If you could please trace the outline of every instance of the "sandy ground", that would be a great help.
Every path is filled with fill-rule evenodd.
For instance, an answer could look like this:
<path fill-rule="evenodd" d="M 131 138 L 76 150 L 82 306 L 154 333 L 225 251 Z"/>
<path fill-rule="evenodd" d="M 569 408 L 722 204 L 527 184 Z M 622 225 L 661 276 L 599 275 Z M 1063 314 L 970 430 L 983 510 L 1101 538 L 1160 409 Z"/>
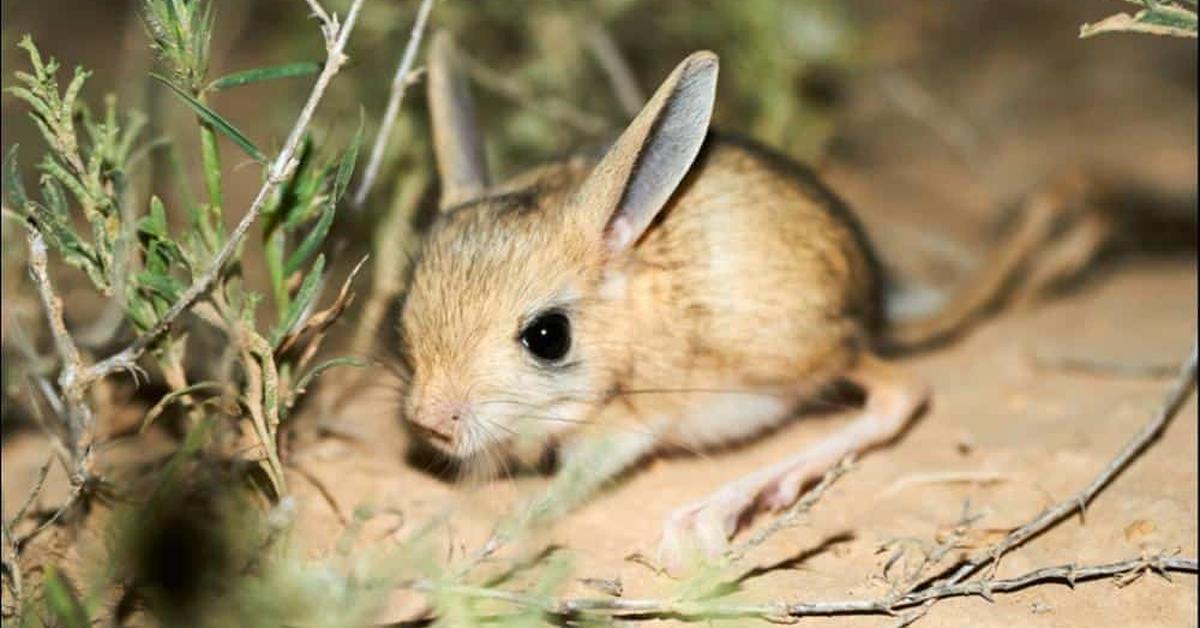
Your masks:
<path fill-rule="evenodd" d="M 1191 255 L 1178 259 L 1122 258 L 1069 294 L 1034 307 L 1005 312 L 959 343 L 903 362 L 935 389 L 933 406 L 897 444 L 869 454 L 823 498 L 804 525 L 783 531 L 745 557 L 738 601 L 803 601 L 873 598 L 885 593 L 883 544 L 898 538 L 929 542 L 959 519 L 965 504 L 979 517 L 962 551 L 983 547 L 1086 484 L 1150 416 L 1169 383 L 1167 379 L 1106 376 L 1038 367 L 1035 354 L 1135 364 L 1171 365 L 1182 359 L 1197 326 L 1196 261 Z M 972 163 L 928 125 L 872 94 L 874 76 L 857 77 L 860 101 L 875 104 L 850 112 L 845 135 L 865 158 L 834 159 L 826 168 L 830 180 L 861 213 L 885 260 L 903 276 L 943 287 L 961 279 L 978 260 L 1001 201 L 1010 200 L 1065 164 L 1096 163 L 1175 195 L 1196 196 L 1196 79 L 1182 82 L 1144 73 L 1138 68 L 1179 58 L 1136 38 L 1076 43 L 1073 28 L 1113 7 L 1100 3 L 1054 12 L 1030 32 L 1001 27 L 983 3 L 975 3 L 976 28 L 932 28 L 938 17 L 903 22 L 919 32 L 895 41 L 924 41 L 925 47 L 879 52 L 953 111 L 963 112 L 986 139 L 981 159 Z M 342 519 L 361 504 L 380 514 L 366 525 L 359 544 L 385 548 L 448 508 L 452 525 L 436 532 L 448 555 L 456 557 L 476 546 L 498 513 L 545 482 L 534 477 L 471 488 L 445 483 L 405 463 L 396 401 L 383 385 L 318 419 L 335 422 L 353 437 L 323 439 L 300 447 L 294 460 L 336 496 L 333 505 L 299 472 L 288 476 L 298 502 L 297 537 L 313 557 L 327 554 L 343 529 Z M 653 554 L 662 520 L 675 507 L 701 497 L 719 485 L 811 445 L 846 419 L 843 414 L 803 417 L 768 437 L 731 451 L 653 461 L 569 517 L 544 540 L 563 545 L 580 577 L 620 579 L 627 597 L 667 596 L 674 582 L 624 558 L 634 552 Z M 1191 557 L 1197 554 L 1197 420 L 1193 398 L 1159 443 L 1100 495 L 1083 519 L 1073 518 L 1004 558 L 998 576 L 1005 577 L 1048 565 L 1102 563 L 1173 548 Z M 918 626 L 1197 625 L 1197 578 L 1181 574 L 1169 582 L 1151 575 L 1123 588 L 1102 580 L 1071 589 L 1059 583 L 1035 587 L 988 602 L 977 598 L 943 601 Z M 42 440 L 23 432 L 4 442 L 4 512 L 22 495 L 45 456 Z M 804 620 L 811 625 L 880 626 L 892 622 L 886 616 Z M 411 596 L 398 594 L 381 620 L 402 620 L 418 605 Z M 988 483 L 920 481 L 944 474 L 988 474 Z M 574 580 L 567 594 L 603 595 Z M 61 478 L 52 477 L 46 503 L 62 493 Z M 1030 41 L 1046 45 L 1037 55 L 1022 48 Z M 922 40 L 922 23 L 942 39 Z M 740 538 L 769 521 L 761 516 Z M 755 625 L 744 618 L 727 625 Z"/>

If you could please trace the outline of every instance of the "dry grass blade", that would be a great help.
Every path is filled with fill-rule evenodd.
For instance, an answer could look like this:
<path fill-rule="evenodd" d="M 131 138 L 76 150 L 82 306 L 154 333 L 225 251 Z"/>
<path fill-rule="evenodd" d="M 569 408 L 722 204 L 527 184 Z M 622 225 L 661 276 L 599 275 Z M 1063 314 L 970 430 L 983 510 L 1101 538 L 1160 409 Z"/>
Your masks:
<path fill-rule="evenodd" d="M 482 599 L 488 599 L 539 609 L 548 614 L 567 617 L 582 615 L 616 618 L 666 618 L 705 619 L 751 617 L 771 620 L 832 615 L 892 615 L 896 610 L 922 605 L 932 600 L 976 595 L 986 597 L 999 593 L 1009 593 L 1042 583 L 1055 582 L 1076 583 L 1143 572 L 1151 570 L 1161 573 L 1177 572 L 1196 574 L 1197 559 L 1165 556 L 1151 556 L 1095 565 L 1079 566 L 1070 564 L 1037 569 L 1015 577 L 1001 580 L 984 580 L 938 586 L 893 601 L 889 598 L 788 603 L 784 601 L 757 603 L 743 603 L 720 601 L 685 601 L 665 599 L 605 598 L 555 598 L 490 588 L 442 584 L 429 581 L 405 582 L 401 587 L 427 593 L 444 592 Z"/>
<path fill-rule="evenodd" d="M 990 564 L 994 573 L 1000 559 L 1007 552 L 1041 533 L 1078 511 L 1082 516 L 1091 501 L 1157 439 L 1191 394 L 1196 382 L 1197 370 L 1197 345 L 1194 337 L 1191 353 L 1178 368 L 1177 377 L 1150 421 L 1139 430 L 1105 468 L 1077 494 L 1060 502 L 1008 535 L 1005 539 L 982 555 L 963 565 L 948 579 L 951 584 L 960 582 L 984 566 Z"/>
<path fill-rule="evenodd" d="M 361 182 L 353 197 L 353 206 L 358 207 L 364 203 L 372 188 L 382 165 L 384 153 L 406 91 L 411 82 L 414 62 L 425 31 L 428 18 L 433 6 L 434 0 L 422 0 L 411 32 L 392 82 L 389 100 Z"/>
<path fill-rule="evenodd" d="M 282 355 L 296 347 L 300 339 L 310 334 L 315 334 L 314 344 L 319 343 L 320 337 L 342 314 L 354 299 L 354 293 L 350 292 L 351 284 L 369 257 L 363 257 L 351 271 L 344 282 L 334 302 L 327 308 L 314 313 L 301 325 L 283 338 L 275 352 L 276 357 Z"/>

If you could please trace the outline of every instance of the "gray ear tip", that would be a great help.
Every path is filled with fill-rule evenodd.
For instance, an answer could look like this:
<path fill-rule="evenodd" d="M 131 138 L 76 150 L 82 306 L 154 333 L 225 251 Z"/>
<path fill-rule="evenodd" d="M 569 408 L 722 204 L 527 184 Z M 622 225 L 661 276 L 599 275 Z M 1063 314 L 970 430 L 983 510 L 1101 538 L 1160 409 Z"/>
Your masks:
<path fill-rule="evenodd" d="M 693 53 L 686 58 L 682 64 L 689 72 L 697 72 L 701 71 L 710 72 L 717 72 L 719 65 L 719 58 L 716 53 L 708 50 L 702 50 Z"/>
<path fill-rule="evenodd" d="M 715 90 L 719 66 L 719 58 L 714 52 L 703 50 L 690 54 L 678 67 L 679 78 L 687 83 L 699 85 L 708 85 L 710 89 Z"/>

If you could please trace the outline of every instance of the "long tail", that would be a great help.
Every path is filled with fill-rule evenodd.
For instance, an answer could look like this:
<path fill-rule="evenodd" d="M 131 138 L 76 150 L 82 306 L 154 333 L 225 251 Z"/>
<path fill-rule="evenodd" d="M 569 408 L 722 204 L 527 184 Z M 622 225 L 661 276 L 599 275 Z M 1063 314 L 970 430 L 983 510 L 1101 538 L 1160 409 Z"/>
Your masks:
<path fill-rule="evenodd" d="M 978 272 L 966 280 L 947 304 L 934 313 L 913 320 L 891 321 L 885 327 L 877 349 L 885 354 L 910 353 L 940 346 L 958 337 L 1006 302 L 1032 298 L 1052 284 L 1076 274 L 1092 261 L 1111 234 L 1110 222 L 1086 202 L 1089 195 L 1088 182 L 1076 173 L 1040 189 L 1025 199 L 1011 228 L 992 249 Z"/>

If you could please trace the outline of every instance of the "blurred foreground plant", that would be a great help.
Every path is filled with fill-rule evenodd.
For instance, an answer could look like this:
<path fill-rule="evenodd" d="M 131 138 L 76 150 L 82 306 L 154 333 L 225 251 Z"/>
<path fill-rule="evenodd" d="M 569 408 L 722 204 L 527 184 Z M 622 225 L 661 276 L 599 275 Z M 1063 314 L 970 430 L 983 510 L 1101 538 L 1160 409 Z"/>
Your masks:
<path fill-rule="evenodd" d="M 121 116 L 115 97 L 106 97 L 102 112 L 94 113 L 80 97 L 89 72 L 77 67 L 65 89 L 59 85 L 57 61 L 44 58 L 28 36 L 19 45 L 28 53 L 32 72 L 19 72 L 9 92 L 29 105 L 32 118 L 46 144 L 36 191 L 27 190 L 17 159 L 18 147 L 11 147 L 4 162 L 4 215 L 27 229 L 30 269 L 56 350 L 57 388 L 39 376 L 38 390 L 57 421 L 44 421 L 42 426 L 71 483 L 70 497 L 49 515 L 31 523 L 25 520 L 42 482 L 12 519 L 4 521 L 4 578 L 17 614 L 25 610 L 19 557 L 29 541 L 104 492 L 138 500 L 103 478 L 96 460 L 95 386 L 111 376 L 125 371 L 138 383 L 157 374 L 168 388 L 142 418 L 143 431 L 172 404 L 181 405 L 188 439 L 177 455 L 195 455 L 213 442 L 212 423 L 220 422 L 245 435 L 217 446 L 225 458 L 251 463 L 251 476 L 265 479 L 264 494 L 275 501 L 287 492 L 279 450 L 280 428 L 311 381 L 325 369 L 352 362 L 345 358 L 312 364 L 326 331 L 350 303 L 353 270 L 325 310 L 316 306 L 327 272 L 322 248 L 356 163 L 359 135 L 336 160 L 319 156 L 307 133 L 318 103 L 346 59 L 344 52 L 363 0 L 355 0 L 342 21 L 310 0 L 308 6 L 320 21 L 327 55 L 324 64 L 296 64 L 245 71 L 206 82 L 213 20 L 209 4 L 200 0 L 144 0 L 141 8 L 148 35 L 166 74 L 155 77 L 197 115 L 207 202 L 195 202 L 182 179 L 177 210 L 156 196 L 132 199 L 128 184 L 150 152 L 167 142 L 141 140 L 147 117 L 135 111 Z M 279 153 L 269 161 L 244 134 L 207 104 L 207 93 L 255 82 L 318 73 L 312 89 Z M 100 295 L 120 306 L 133 338 L 123 348 L 99 359 L 82 350 L 64 316 L 64 304 L 52 280 L 49 253 L 83 272 Z M 232 232 L 225 231 L 218 135 L 224 135 L 264 167 L 262 186 Z M 261 219 L 275 313 L 266 329 L 259 329 L 256 313 L 263 296 L 245 284 L 240 272 L 246 257 L 242 244 L 251 226 Z M 201 370 L 211 379 L 191 380 L 189 330 L 174 325 L 188 313 L 222 335 L 227 348 L 218 366 Z M 63 604 L 74 596 L 57 575 L 49 573 L 44 591 L 49 615 L 22 613 L 35 626 L 50 619 L 73 626 L 81 603 Z"/>

